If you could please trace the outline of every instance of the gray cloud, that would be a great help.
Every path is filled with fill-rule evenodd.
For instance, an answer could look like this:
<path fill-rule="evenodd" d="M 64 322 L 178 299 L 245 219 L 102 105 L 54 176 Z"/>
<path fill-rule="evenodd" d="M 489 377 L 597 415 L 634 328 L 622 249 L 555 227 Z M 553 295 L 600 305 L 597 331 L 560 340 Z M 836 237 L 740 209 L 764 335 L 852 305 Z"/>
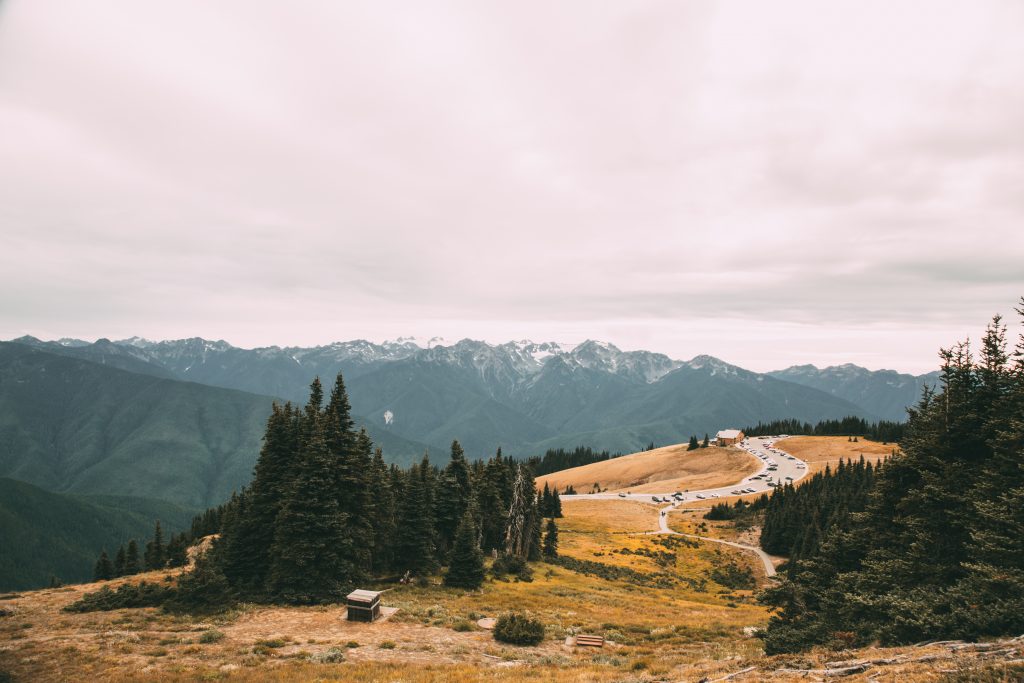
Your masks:
<path fill-rule="evenodd" d="M 0 336 L 221 336 L 241 345 L 319 343 L 339 338 L 442 334 L 451 337 L 584 339 L 592 336 L 681 356 L 706 351 L 752 367 L 837 360 L 914 370 L 931 367 L 936 347 L 975 331 L 1024 292 L 1024 126 L 1023 8 L 1018 2 L 905 2 L 485 3 L 242 3 L 9 0 L 0 11 Z"/>

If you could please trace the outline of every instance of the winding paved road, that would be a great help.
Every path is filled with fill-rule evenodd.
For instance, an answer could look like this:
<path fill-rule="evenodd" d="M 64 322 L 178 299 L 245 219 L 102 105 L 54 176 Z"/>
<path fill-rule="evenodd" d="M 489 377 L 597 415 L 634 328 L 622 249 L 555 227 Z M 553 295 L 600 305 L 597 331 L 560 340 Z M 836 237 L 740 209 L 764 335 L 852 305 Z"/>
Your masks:
<path fill-rule="evenodd" d="M 760 548 L 725 540 L 677 532 L 668 527 L 668 514 L 684 502 L 698 500 L 712 501 L 716 498 L 734 496 L 733 490 L 754 489 L 749 495 L 767 492 L 774 488 L 773 484 L 781 484 L 798 481 L 808 474 L 808 464 L 774 447 L 774 440 L 767 437 L 751 437 L 738 446 L 762 461 L 762 467 L 757 473 L 734 484 L 720 488 L 688 491 L 674 495 L 678 492 L 652 493 L 637 493 L 623 492 L 565 495 L 560 496 L 562 501 L 595 499 L 600 500 L 610 500 L 627 499 L 647 502 L 662 498 L 670 504 L 658 509 L 659 531 L 648 533 L 676 535 L 727 545 L 756 554 L 761 561 L 768 577 L 776 576 L 776 571 L 771 557 Z"/>

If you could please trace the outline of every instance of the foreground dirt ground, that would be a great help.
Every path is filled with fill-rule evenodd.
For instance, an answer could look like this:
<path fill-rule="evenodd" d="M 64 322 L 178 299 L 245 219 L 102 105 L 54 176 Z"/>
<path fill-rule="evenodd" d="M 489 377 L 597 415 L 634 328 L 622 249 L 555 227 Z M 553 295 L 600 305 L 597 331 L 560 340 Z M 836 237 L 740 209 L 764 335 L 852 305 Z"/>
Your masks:
<path fill-rule="evenodd" d="M 732 680 L 825 680 L 827 668 L 866 666 L 843 679 L 853 681 L 921 681 L 1022 680 L 1008 661 L 1024 658 L 1024 641 L 976 646 L 949 645 L 845 652 L 820 651 L 797 656 L 766 658 L 753 632 L 767 623 L 768 612 L 755 601 L 756 586 L 740 590 L 715 583 L 711 570 L 725 563 L 749 564 L 743 553 L 713 544 L 645 534 L 657 526 L 655 507 L 634 501 L 582 501 L 567 504 L 560 524 L 563 556 L 581 563 L 573 569 L 537 562 L 532 582 L 489 580 L 480 592 L 455 591 L 439 586 L 386 586 L 384 604 L 399 611 L 372 625 L 346 622 L 343 607 L 288 607 L 248 606 L 212 619 L 170 616 L 152 608 L 78 614 L 60 611 L 98 583 L 0 596 L 0 681 L 390 681 L 548 681 L 553 682 L 669 681 Z M 512 609 L 525 609 L 546 623 L 547 638 L 538 648 L 500 645 L 475 621 Z M 566 646 L 566 637 L 579 632 L 603 634 L 611 643 L 599 650 Z M 175 581 L 174 572 L 153 572 L 130 580 Z M 990 665 L 997 667 L 992 678 L 974 678 Z"/>

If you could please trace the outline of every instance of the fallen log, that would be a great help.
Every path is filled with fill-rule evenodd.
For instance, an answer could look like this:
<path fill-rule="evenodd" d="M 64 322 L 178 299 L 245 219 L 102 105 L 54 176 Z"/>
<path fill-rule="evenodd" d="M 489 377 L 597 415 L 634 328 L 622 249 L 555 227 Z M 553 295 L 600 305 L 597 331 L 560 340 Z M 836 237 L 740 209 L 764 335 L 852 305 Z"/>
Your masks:
<path fill-rule="evenodd" d="M 774 670 L 774 673 L 808 675 L 813 675 L 839 677 L 852 675 L 864 672 L 872 666 L 868 663 L 864 662 L 857 665 L 840 668 L 810 669 L 790 669 L 786 668 Z"/>
<path fill-rule="evenodd" d="M 757 669 L 755 666 L 751 666 L 744 669 L 740 670 L 719 678 L 711 680 L 707 683 L 718 683 L 722 681 L 726 681 L 738 676 L 748 673 Z"/>

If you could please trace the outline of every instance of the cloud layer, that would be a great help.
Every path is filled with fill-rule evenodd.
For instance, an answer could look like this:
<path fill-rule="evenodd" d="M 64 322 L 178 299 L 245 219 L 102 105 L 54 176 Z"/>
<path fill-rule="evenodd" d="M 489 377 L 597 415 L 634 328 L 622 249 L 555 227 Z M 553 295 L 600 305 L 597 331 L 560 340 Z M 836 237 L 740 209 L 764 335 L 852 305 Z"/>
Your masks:
<path fill-rule="evenodd" d="M 323 343 L 334 339 L 408 334 L 577 341 L 590 336 L 685 357 L 706 351 L 758 370 L 799 362 L 853 362 L 911 370 L 931 369 L 937 347 L 976 332 L 993 312 L 1009 310 L 1024 288 L 1024 6 L 1017 2 L 563 2 L 557 3 L 269 2 L 79 3 L 9 0 L 0 14 L 0 335 L 222 337 L 241 345 Z"/>

